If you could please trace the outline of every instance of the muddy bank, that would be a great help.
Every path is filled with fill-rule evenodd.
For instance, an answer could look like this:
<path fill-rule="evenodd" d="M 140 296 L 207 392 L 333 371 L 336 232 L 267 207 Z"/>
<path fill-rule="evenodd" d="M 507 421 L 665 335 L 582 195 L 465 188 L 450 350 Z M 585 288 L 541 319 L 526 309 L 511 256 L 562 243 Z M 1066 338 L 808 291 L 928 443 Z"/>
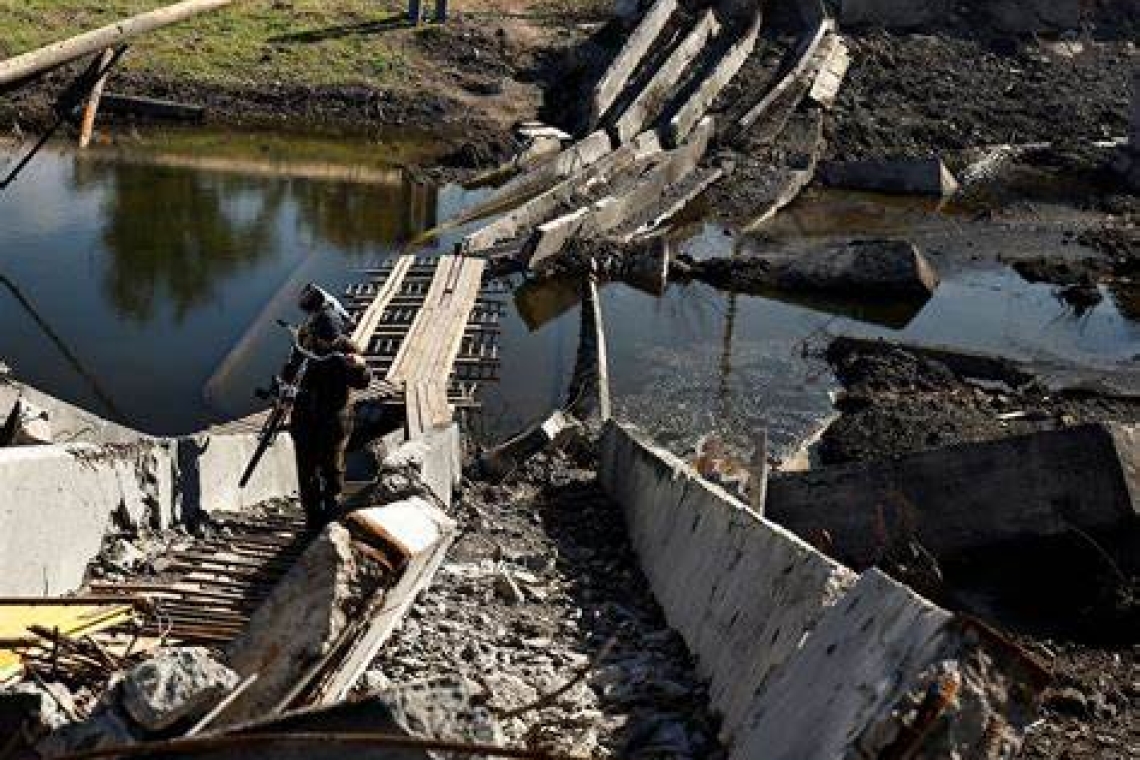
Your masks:
<path fill-rule="evenodd" d="M 879 460 L 963 442 L 974 442 L 1097 421 L 1140 422 L 1140 398 L 1081 390 L 1051 391 L 1012 362 L 1005 362 L 1007 381 L 980 380 L 955 371 L 946 364 L 889 344 L 838 339 L 829 346 L 826 357 L 846 390 L 836 405 L 842 416 L 824 432 L 817 451 L 823 464 Z"/>

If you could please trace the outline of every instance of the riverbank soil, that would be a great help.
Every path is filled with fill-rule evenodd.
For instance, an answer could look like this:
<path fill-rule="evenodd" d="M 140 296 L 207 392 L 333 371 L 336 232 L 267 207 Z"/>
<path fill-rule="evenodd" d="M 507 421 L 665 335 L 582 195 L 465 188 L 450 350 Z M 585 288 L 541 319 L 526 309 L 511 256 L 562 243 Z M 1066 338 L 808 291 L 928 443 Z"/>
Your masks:
<path fill-rule="evenodd" d="M 405 18 L 407 3 L 397 0 L 254 0 L 200 16 L 134 41 L 122 65 L 109 80 L 108 91 L 203 104 L 210 120 L 216 124 L 361 133 L 395 129 L 440 140 L 442 150 L 462 148 L 469 163 L 486 163 L 510 151 L 510 127 L 518 121 L 533 118 L 543 104 L 544 92 L 585 64 L 591 46 L 584 44 L 610 20 L 609 4 L 600 0 L 451 0 L 449 22 L 411 27 Z M 112 0 L 96 4 L 59 3 L 54 0 L 30 0 L 6 5 L 0 17 L 0 56 L 7 57 L 163 4 L 157 0 Z M 51 102 L 77 69 L 74 65 L 0 101 L 0 125 L 38 127 L 50 119 Z"/>

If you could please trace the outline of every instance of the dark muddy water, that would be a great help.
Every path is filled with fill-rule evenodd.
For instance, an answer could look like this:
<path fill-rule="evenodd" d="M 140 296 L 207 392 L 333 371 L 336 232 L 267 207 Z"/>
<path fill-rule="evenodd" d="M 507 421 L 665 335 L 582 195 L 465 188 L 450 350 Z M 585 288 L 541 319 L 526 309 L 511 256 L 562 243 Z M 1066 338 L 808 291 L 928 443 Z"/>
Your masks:
<path fill-rule="evenodd" d="M 407 241 L 481 197 L 455 187 L 429 188 L 374 160 L 362 167 L 323 163 L 312 157 L 286 162 L 254 145 L 248 150 L 75 154 L 64 150 L 45 153 L 0 199 L 0 354 L 21 380 L 153 434 L 184 433 L 255 410 L 250 392 L 277 367 L 286 346 L 272 319 L 293 318 L 292 297 L 304 282 L 315 279 L 336 292 L 357 278 L 353 269 L 400 250 Z M 888 334 L 922 341 L 1103 365 L 1123 363 L 1140 353 L 1140 328 L 1124 316 L 1112 293 L 1094 310 L 1080 317 L 1063 307 L 1049 287 L 1029 285 L 1005 269 L 954 266 L 933 299 L 925 304 L 857 304 L 728 295 L 703 286 L 673 287 L 661 298 L 618 284 L 602 290 L 617 408 L 682 452 L 710 429 L 749 447 L 755 429 L 769 427 L 776 449 L 786 448 L 829 414 L 833 379 L 812 353 L 832 333 Z M 481 428 L 491 438 L 538 418 L 561 401 L 574 357 L 579 319 L 575 286 L 555 283 L 521 287 L 504 325 L 502 382 L 488 389 Z M 835 219 L 836 198 L 812 199 L 767 233 L 763 244 L 800 244 L 821 218 Z M 922 230 L 935 209 L 898 208 L 865 198 L 841 200 L 864 210 L 844 218 L 845 226 L 886 218 L 892 227 Z M 692 230 L 684 246 L 698 253 L 734 245 L 734 240 L 712 226 Z M 437 249 L 449 248 L 454 236 L 435 242 Z"/>

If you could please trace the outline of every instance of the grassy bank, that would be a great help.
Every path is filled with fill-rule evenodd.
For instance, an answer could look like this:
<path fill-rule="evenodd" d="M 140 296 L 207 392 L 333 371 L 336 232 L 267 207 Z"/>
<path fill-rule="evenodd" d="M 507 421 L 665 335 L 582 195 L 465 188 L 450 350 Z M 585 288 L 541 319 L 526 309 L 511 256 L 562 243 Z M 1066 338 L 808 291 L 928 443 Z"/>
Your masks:
<path fill-rule="evenodd" d="M 423 58 L 415 39 L 425 31 L 407 28 L 405 21 L 406 0 L 239 0 L 232 7 L 209 13 L 136 40 L 124 64 L 128 70 L 162 78 L 231 87 L 247 87 L 259 84 L 302 83 L 317 86 L 360 85 L 389 88 L 409 79 Z M 0 55 L 14 55 L 133 14 L 170 4 L 174 0 L 0 0 Z M 453 14 L 484 17 L 548 19 L 601 6 L 596 0 L 575 3 L 564 0 L 452 0 Z"/>

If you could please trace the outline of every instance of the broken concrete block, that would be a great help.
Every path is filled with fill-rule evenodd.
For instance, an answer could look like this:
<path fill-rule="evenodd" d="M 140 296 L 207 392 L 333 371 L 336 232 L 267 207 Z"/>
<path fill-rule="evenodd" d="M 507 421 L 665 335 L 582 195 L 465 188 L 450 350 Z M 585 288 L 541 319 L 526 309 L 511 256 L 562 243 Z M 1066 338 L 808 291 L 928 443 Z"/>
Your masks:
<path fill-rule="evenodd" d="M 96 557 L 114 518 L 136 525 L 164 526 L 170 523 L 172 498 L 172 460 L 168 447 L 158 442 L 142 442 L 131 445 L 111 444 L 100 446 L 81 444 L 0 448 L 0 595 L 61 595 L 75 590 L 82 582 L 89 563 Z"/>
<path fill-rule="evenodd" d="M 956 3 L 951 0 L 925 0 L 918 2 L 911 0 L 841 0 L 840 21 L 845 26 L 874 26 L 892 29 L 905 29 L 926 26 L 947 20 L 954 11 Z"/>
<path fill-rule="evenodd" d="M 944 757 L 1005 758 L 1017 755 L 1023 730 L 1036 714 L 1035 698 L 1044 684 L 1044 674 L 1007 644 L 996 642 L 988 632 L 960 621 L 874 569 L 863 575 L 853 589 L 824 615 L 804 644 L 785 664 L 759 696 L 732 751 L 732 757 L 792 760 L 808 757 Z"/>
<path fill-rule="evenodd" d="M 560 448 L 574 436 L 581 433 L 581 423 L 571 415 L 558 409 L 544 420 L 505 442 L 480 454 L 476 465 L 481 473 L 491 478 L 501 478 L 514 471 L 525 461 L 539 452 L 551 447 Z"/>
<path fill-rule="evenodd" d="M 1093 424 L 991 441 L 953 446 L 882 462 L 843 465 L 773 478 L 769 483 L 767 515 L 796 534 L 811 539 L 827 534 L 835 556 L 857 569 L 874 565 L 892 545 L 913 540 L 939 559 L 1005 543 L 1064 534 L 1074 527 L 1093 533 L 1135 526 L 1140 517 L 1140 427 L 1135 425 Z"/>
<path fill-rule="evenodd" d="M 851 58 L 849 50 L 845 42 L 837 36 L 823 61 L 808 93 L 808 97 L 815 102 L 826 108 L 831 108 L 834 104 L 851 63 Z"/>
<path fill-rule="evenodd" d="M 52 429 L 49 412 L 19 396 L 13 405 L 0 432 L 0 445 L 42 445 L 52 443 Z"/>
<path fill-rule="evenodd" d="M 351 535 L 344 527 L 334 524 L 325 529 L 308 547 L 253 616 L 245 633 L 227 649 L 228 661 L 243 679 L 258 673 L 258 678 L 214 723 L 220 727 L 256 717 L 275 709 L 304 673 L 326 654 L 349 623 L 352 615 L 372 593 L 378 580 L 371 575 L 375 570 L 353 551 Z"/>
<path fill-rule="evenodd" d="M 181 510 L 183 518 L 194 511 L 240 510 L 273 499 L 294 497 L 298 487 L 295 456 L 292 440 L 287 432 L 282 432 L 265 454 L 252 478 L 245 488 L 238 488 L 242 473 L 257 447 L 257 436 L 252 434 L 238 435 L 203 435 L 177 439 L 179 491 L 182 498 Z"/>
<path fill-rule="evenodd" d="M 825 183 L 833 186 L 893 194 L 947 197 L 954 195 L 958 189 L 958 182 L 938 157 L 925 158 L 906 158 L 826 163 L 822 166 L 820 172 L 821 178 Z"/>
<path fill-rule="evenodd" d="M 208 650 L 198 647 L 161 650 L 148 660 L 136 666 L 125 674 L 122 684 L 122 704 L 127 713 L 147 732 L 159 732 L 206 713 L 240 682 L 237 674 L 212 658 Z"/>
<path fill-rule="evenodd" d="M 591 96 L 590 113 L 590 125 L 595 126 L 625 88 L 638 66 L 648 53 L 677 9 L 677 0 L 657 0 L 645 14 L 641 22 L 634 31 L 594 88 Z"/>
<path fill-rule="evenodd" d="M 454 530 L 455 522 L 433 503 L 422 497 L 412 497 L 398 502 L 356 511 L 349 516 L 348 520 L 365 532 L 380 539 L 384 545 L 394 547 L 407 559 L 426 551 L 440 542 L 444 536 Z"/>
<path fill-rule="evenodd" d="M 680 459 L 646 441 L 635 429 L 610 422 L 603 433 L 600 479 L 604 489 L 622 508 L 632 543 L 649 584 L 671 626 L 682 635 L 698 662 L 698 670 L 710 680 L 710 702 L 723 716 L 722 737 L 731 742 L 737 735 L 759 689 L 797 648 L 816 622 L 854 580 L 853 574 L 785 531 L 750 511 L 744 504 L 702 478 Z"/>

